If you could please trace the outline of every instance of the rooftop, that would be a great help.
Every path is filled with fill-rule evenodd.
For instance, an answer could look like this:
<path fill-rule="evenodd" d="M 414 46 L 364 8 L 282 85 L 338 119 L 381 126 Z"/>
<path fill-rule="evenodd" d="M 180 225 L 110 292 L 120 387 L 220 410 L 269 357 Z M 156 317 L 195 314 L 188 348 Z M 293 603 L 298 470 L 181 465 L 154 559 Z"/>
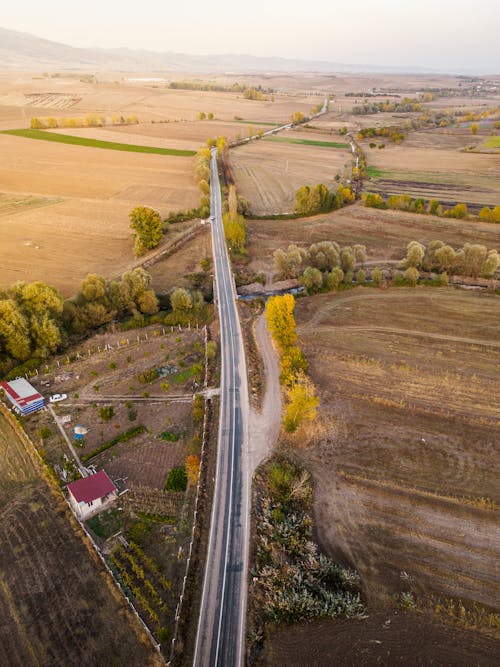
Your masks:
<path fill-rule="evenodd" d="M 43 397 L 25 378 L 17 378 L 17 379 L 0 383 L 0 386 L 5 390 L 9 397 L 22 407 L 31 402 L 43 399 Z"/>
<path fill-rule="evenodd" d="M 88 477 L 77 480 L 68 484 L 67 487 L 70 492 L 78 503 L 88 503 L 101 498 L 112 492 L 117 491 L 116 487 L 103 469 L 95 474 Z"/>

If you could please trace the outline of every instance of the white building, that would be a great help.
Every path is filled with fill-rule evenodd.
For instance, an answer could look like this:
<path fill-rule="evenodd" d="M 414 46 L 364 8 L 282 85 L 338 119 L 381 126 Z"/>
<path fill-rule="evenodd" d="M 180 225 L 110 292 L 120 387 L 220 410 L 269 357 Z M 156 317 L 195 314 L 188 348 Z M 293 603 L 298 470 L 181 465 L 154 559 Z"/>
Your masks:
<path fill-rule="evenodd" d="M 25 378 L 17 378 L 17 379 L 0 383 L 0 386 L 4 391 L 8 399 L 20 414 L 26 415 L 41 409 L 44 407 L 44 398 Z"/>
<path fill-rule="evenodd" d="M 104 508 L 117 498 L 118 492 L 116 487 L 104 470 L 97 471 L 97 473 L 70 483 L 67 486 L 70 503 L 79 519 L 85 520 L 89 516 Z"/>

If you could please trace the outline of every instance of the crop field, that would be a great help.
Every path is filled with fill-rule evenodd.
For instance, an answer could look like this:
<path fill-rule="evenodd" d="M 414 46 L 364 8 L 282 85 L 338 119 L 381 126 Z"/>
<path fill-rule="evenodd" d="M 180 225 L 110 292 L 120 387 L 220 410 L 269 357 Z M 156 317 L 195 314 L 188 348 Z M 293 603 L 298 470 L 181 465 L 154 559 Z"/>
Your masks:
<path fill-rule="evenodd" d="M 357 204 L 334 212 L 301 219 L 283 220 L 255 220 L 247 222 L 248 248 L 250 258 L 249 269 L 255 272 L 273 273 L 273 252 L 278 248 L 285 248 L 292 243 L 302 247 L 307 247 L 312 243 L 325 240 L 334 241 L 343 246 L 358 243 L 364 244 L 367 249 L 368 263 L 373 262 L 390 264 L 402 259 L 406 253 L 406 245 L 413 240 L 417 240 L 424 244 L 437 239 L 458 248 L 467 243 L 481 243 L 492 249 L 500 249 L 500 230 L 498 225 L 441 218 L 395 211 L 370 209 Z"/>
<path fill-rule="evenodd" d="M 500 156 L 493 154 L 482 154 L 474 152 L 464 152 L 464 148 L 478 142 L 462 128 L 456 130 L 434 130 L 409 133 L 403 144 L 395 145 L 387 143 L 383 150 L 376 148 L 370 149 L 368 145 L 370 140 L 365 140 L 361 143 L 366 154 L 368 164 L 380 172 L 374 179 L 365 181 L 364 190 L 386 194 L 408 194 L 414 197 L 434 198 L 444 203 L 452 204 L 459 202 L 467 203 L 470 209 L 477 213 L 482 206 L 496 206 L 500 200 Z"/>
<path fill-rule="evenodd" d="M 331 551 L 354 564 L 361 573 L 368 601 L 380 605 L 402 591 L 413 591 L 418 607 L 434 606 L 438 597 L 449 597 L 496 608 L 500 589 L 496 563 L 500 554 L 500 534 L 498 530 L 498 464 L 494 452 L 500 433 L 500 409 L 494 399 L 500 356 L 498 333 L 498 296 L 447 289 L 406 289 L 376 290 L 362 289 L 297 301 L 298 340 L 310 364 L 310 374 L 319 391 L 323 426 L 299 454 L 316 479 L 316 520 L 321 529 L 321 540 Z"/>
<path fill-rule="evenodd" d="M 0 254 L 3 269 L 2 284 L 7 285 L 17 280 L 43 280 L 58 287 L 66 295 L 72 294 L 88 271 L 111 277 L 120 274 L 134 263 L 128 216 L 129 211 L 136 205 L 152 206 L 165 216 L 169 211 L 190 208 L 198 204 L 199 197 L 193 176 L 194 158 L 127 153 L 30 140 L 25 138 L 1 135 L 0 142 L 4 159 L 0 174 L 3 191 L 2 200 L 10 205 L 0 208 L 0 233 L 3 239 Z"/>
<path fill-rule="evenodd" d="M 51 489 L 41 472 L 41 467 L 29 452 L 27 444 L 13 429 L 3 413 L 0 417 L 0 451 L 2 462 L 0 477 L 0 546 L 2 553 L 2 581 L 0 589 L 0 606 L 2 621 L 0 632 L 0 663 L 12 666 L 36 665 L 111 664 L 116 661 L 148 665 L 160 664 L 149 641 L 94 553 L 84 542 L 83 536 L 61 496 Z"/>
<path fill-rule="evenodd" d="M 330 187 L 334 186 L 334 178 L 337 173 L 344 174 L 346 165 L 350 166 L 350 150 L 336 146 L 324 145 L 336 142 L 325 142 L 323 135 L 289 131 L 278 137 L 279 141 L 260 141 L 233 149 L 230 154 L 230 163 L 238 191 L 250 201 L 252 212 L 257 215 L 276 214 L 293 211 L 295 191 L 303 185 L 313 185 L 322 182 Z"/>
<path fill-rule="evenodd" d="M 188 157 L 195 155 L 195 151 L 183 150 L 153 146 L 146 146 L 135 144 L 130 144 L 113 141 L 105 141 L 92 138 L 42 130 L 22 129 L 18 130 L 4 130 L 3 133 L 8 135 L 40 140 L 97 148 L 130 152 L 154 154 Z"/>

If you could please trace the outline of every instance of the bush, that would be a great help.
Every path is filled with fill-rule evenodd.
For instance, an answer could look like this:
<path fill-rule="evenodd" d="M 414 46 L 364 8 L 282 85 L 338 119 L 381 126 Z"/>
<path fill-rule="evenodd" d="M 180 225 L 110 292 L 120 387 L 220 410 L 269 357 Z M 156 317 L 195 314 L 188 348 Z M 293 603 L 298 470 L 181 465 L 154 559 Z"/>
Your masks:
<path fill-rule="evenodd" d="M 99 409 L 99 416 L 105 421 L 110 421 L 113 417 L 115 414 L 113 406 L 104 406 Z"/>
<path fill-rule="evenodd" d="M 181 492 L 185 491 L 187 487 L 187 475 L 186 471 L 184 467 L 173 467 L 169 472 L 166 479 L 164 488 L 168 491 Z"/>
<path fill-rule="evenodd" d="M 82 462 L 86 462 L 104 451 L 121 442 L 125 442 L 129 440 L 137 435 L 142 433 L 146 431 L 145 425 L 140 425 L 116 436 L 112 439 L 104 443 L 99 447 L 83 457 L 81 458 Z"/>

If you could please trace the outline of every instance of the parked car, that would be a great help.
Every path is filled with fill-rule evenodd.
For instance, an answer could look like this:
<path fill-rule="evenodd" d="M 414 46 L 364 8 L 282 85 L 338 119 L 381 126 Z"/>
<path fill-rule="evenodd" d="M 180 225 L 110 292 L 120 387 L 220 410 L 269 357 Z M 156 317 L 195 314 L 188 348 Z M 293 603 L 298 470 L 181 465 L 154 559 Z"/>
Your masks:
<path fill-rule="evenodd" d="M 65 393 L 61 393 L 63 394 L 55 394 L 50 396 L 49 399 L 50 403 L 54 403 L 67 399 L 67 394 Z"/>

